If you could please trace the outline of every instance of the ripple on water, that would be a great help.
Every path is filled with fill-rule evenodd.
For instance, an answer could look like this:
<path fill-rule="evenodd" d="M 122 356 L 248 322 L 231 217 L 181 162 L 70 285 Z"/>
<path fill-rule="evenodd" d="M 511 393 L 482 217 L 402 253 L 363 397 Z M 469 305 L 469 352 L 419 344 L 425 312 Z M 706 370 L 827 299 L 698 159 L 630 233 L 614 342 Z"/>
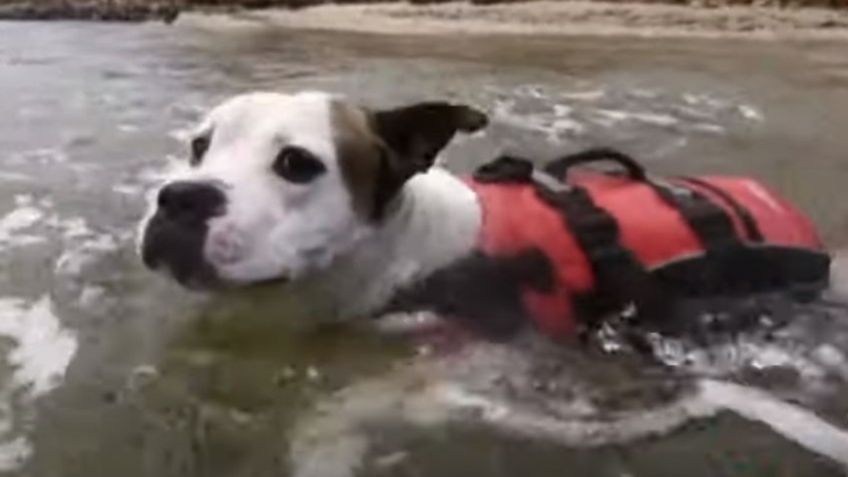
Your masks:
<path fill-rule="evenodd" d="M 55 270 L 58 275 L 64 275 L 79 276 L 86 268 L 106 254 L 114 252 L 118 250 L 120 246 L 119 241 L 114 237 L 110 235 L 101 234 L 82 242 L 77 245 L 67 249 L 57 260 L 55 266 Z"/>
<path fill-rule="evenodd" d="M 495 129 L 501 127 L 507 130 L 491 133 L 500 136 L 530 135 L 531 144 L 534 137 L 540 137 L 552 147 L 574 147 L 572 143 L 603 144 L 628 143 L 642 137 L 651 137 L 652 156 L 662 157 L 687 145 L 689 135 L 726 135 L 728 123 L 754 125 L 765 120 L 762 114 L 755 106 L 707 94 L 674 94 L 651 90 L 637 89 L 632 90 L 611 88 L 567 90 L 559 90 L 541 86 L 523 85 L 510 89 L 492 86 L 485 89 L 491 103 L 492 123 Z"/>

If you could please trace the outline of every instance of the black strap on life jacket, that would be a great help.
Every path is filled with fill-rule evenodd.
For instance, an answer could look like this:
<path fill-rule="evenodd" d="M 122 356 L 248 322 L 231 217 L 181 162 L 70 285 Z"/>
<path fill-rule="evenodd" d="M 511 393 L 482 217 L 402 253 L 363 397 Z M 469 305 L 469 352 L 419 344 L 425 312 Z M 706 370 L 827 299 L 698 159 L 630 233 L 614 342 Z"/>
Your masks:
<path fill-rule="evenodd" d="M 538 195 L 557 210 L 587 257 L 592 268 L 596 284 L 593 296 L 600 297 L 614 308 L 622 309 L 629 306 L 633 306 L 636 316 L 665 316 L 670 312 L 667 308 L 670 303 L 661 286 L 639 262 L 630 251 L 621 244 L 619 227 L 615 218 L 602 208 L 596 205 L 590 195 L 584 188 L 573 185 L 554 190 L 536 180 L 535 184 Z"/>
<path fill-rule="evenodd" d="M 682 177 L 682 181 L 699 186 L 713 193 L 727 204 L 741 220 L 745 230 L 748 239 L 754 242 L 761 243 L 765 240 L 755 220 L 748 209 L 741 205 L 738 201 L 725 191 L 708 182 L 698 178 L 690 177 Z"/>
<path fill-rule="evenodd" d="M 534 169 L 533 163 L 526 159 L 506 155 L 499 157 L 492 161 L 481 166 L 474 172 L 473 176 L 476 181 L 483 183 L 527 183 L 531 182 Z"/>
<path fill-rule="evenodd" d="M 739 241 L 730 215 L 723 209 L 709 200 L 706 196 L 690 188 L 664 181 L 653 180 L 648 183 L 663 200 L 678 211 L 691 230 L 695 233 L 707 253 L 731 246 L 737 245 Z"/>
<path fill-rule="evenodd" d="M 567 182 L 568 169 L 578 165 L 603 161 L 616 163 L 624 169 L 628 178 L 647 184 L 656 192 L 663 201 L 678 211 L 691 230 L 695 233 L 707 253 L 713 252 L 737 245 L 739 241 L 733 223 L 732 217 L 721 207 L 710 200 L 706 195 L 691 187 L 686 187 L 685 183 L 676 183 L 649 178 L 641 165 L 633 158 L 619 151 L 607 148 L 596 148 L 561 157 L 546 165 L 545 171 Z M 719 194 L 745 223 L 749 238 L 762 240 L 762 236 L 748 211 L 721 190 Z M 698 185 L 713 192 L 719 189 L 699 181 Z"/>
<path fill-rule="evenodd" d="M 628 249 L 621 245 L 618 223 L 614 217 L 596 204 L 589 193 L 583 188 L 563 180 L 568 167 L 577 163 L 590 162 L 607 156 L 601 152 L 593 150 L 564 158 L 569 164 L 560 171 L 548 168 L 544 171 L 537 171 L 529 160 L 507 156 L 503 156 L 479 168 L 473 177 L 480 182 L 517 183 L 533 183 L 540 198 L 556 209 L 582 249 L 591 265 L 596 284 L 593 296 L 602 297 L 606 305 L 620 309 L 632 305 L 639 316 L 664 316 L 669 312 L 666 308 L 671 302 L 659 284 L 639 262 Z M 643 180 L 645 175 L 640 173 L 641 167 L 633 159 L 630 173 Z M 551 164 L 564 164 L 559 160 Z M 583 300 L 587 302 L 602 300 Z M 551 172 L 558 173 L 555 177 Z"/>

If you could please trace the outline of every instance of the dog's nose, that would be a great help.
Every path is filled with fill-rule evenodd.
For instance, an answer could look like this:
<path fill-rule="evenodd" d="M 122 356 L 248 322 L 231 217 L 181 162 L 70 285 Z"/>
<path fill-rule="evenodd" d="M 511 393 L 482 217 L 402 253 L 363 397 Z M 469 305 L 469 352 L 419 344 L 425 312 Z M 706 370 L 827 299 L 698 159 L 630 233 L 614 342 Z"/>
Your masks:
<path fill-rule="evenodd" d="M 172 219 L 191 220 L 203 220 L 222 213 L 225 202 L 225 197 L 222 191 L 212 183 L 197 181 L 180 181 L 168 184 L 160 190 L 157 199 L 159 210 Z"/>

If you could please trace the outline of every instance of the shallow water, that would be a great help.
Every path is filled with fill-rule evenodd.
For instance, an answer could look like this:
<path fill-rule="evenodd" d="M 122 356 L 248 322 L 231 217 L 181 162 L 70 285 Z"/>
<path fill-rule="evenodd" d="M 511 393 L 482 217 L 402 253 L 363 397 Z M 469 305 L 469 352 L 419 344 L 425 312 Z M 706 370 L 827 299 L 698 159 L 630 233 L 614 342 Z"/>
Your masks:
<path fill-rule="evenodd" d="M 843 44 L 540 38 L 417 38 L 274 31 L 264 27 L 221 23 L 191 26 L 0 23 L 0 188 L 0 347 L 5 357 L 0 368 L 0 473 L 35 476 L 285 475 L 288 439 L 293 421 L 334 390 L 381 371 L 410 351 L 392 340 L 333 326 L 314 331 L 302 323 L 290 323 L 267 290 L 210 300 L 184 292 L 142 270 L 133 251 L 135 226 L 144 209 L 144 193 L 183 152 L 183 131 L 207 107 L 230 94 L 249 89 L 325 89 L 343 93 L 368 104 L 389 105 L 418 99 L 445 98 L 470 102 L 491 112 L 493 124 L 486 134 L 456 142 L 444 156 L 447 166 L 463 172 L 503 151 L 544 158 L 594 145 L 615 145 L 643 158 L 657 171 L 744 173 L 761 177 L 798 202 L 819 223 L 830 246 L 836 251 L 848 245 L 847 136 L 848 112 L 848 57 Z M 616 445 L 576 449 L 459 426 L 423 431 L 395 425 L 373 432 L 375 458 L 361 470 L 361 475 L 560 475 L 565 468 L 578 475 L 640 476 L 677 475 L 845 475 L 839 464 L 758 422 L 726 412 L 713 419 L 696 420 L 668 435 Z M 794 323 L 770 340 L 755 338 L 702 351 L 685 351 L 668 342 L 664 355 L 686 382 L 693 375 L 735 380 L 764 389 L 839 426 L 847 427 L 848 319 L 838 308 L 798 314 Z M 633 372 L 633 358 L 597 355 L 598 364 L 573 365 L 585 382 L 575 399 L 594 399 L 637 410 L 658 402 L 651 376 Z M 662 379 L 676 379 L 677 371 L 664 370 Z"/>

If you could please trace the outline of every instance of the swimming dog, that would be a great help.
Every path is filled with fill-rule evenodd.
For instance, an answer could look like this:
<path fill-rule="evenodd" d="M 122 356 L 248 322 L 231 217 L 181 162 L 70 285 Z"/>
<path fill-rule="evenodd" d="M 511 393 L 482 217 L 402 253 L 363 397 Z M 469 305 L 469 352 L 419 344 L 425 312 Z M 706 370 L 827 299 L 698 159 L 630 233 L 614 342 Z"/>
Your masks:
<path fill-rule="evenodd" d="M 595 150 L 565 158 L 540 171 L 521 159 L 504 157 L 481 168 L 473 178 L 458 177 L 433 163 L 455 134 L 476 132 L 487 126 L 487 115 L 472 107 L 433 101 L 376 112 L 321 92 L 295 94 L 256 93 L 237 96 L 214 108 L 193 134 L 188 166 L 158 190 L 142 230 L 142 259 L 151 268 L 163 270 L 187 287 L 209 288 L 277 282 L 281 291 L 322 307 L 321 315 L 359 316 L 397 310 L 430 309 L 493 337 L 508 337 L 530 324 L 554 336 L 572 336 L 595 315 L 607 308 L 638 308 L 642 316 L 668 316 L 672 295 L 722 296 L 792 286 L 814 290 L 826 285 L 828 261 L 812 224 L 792 205 L 753 179 L 724 177 L 663 180 L 649 177 L 634 160 L 614 151 Z M 569 173 L 575 165 L 602 160 L 618 162 L 626 175 Z"/>

